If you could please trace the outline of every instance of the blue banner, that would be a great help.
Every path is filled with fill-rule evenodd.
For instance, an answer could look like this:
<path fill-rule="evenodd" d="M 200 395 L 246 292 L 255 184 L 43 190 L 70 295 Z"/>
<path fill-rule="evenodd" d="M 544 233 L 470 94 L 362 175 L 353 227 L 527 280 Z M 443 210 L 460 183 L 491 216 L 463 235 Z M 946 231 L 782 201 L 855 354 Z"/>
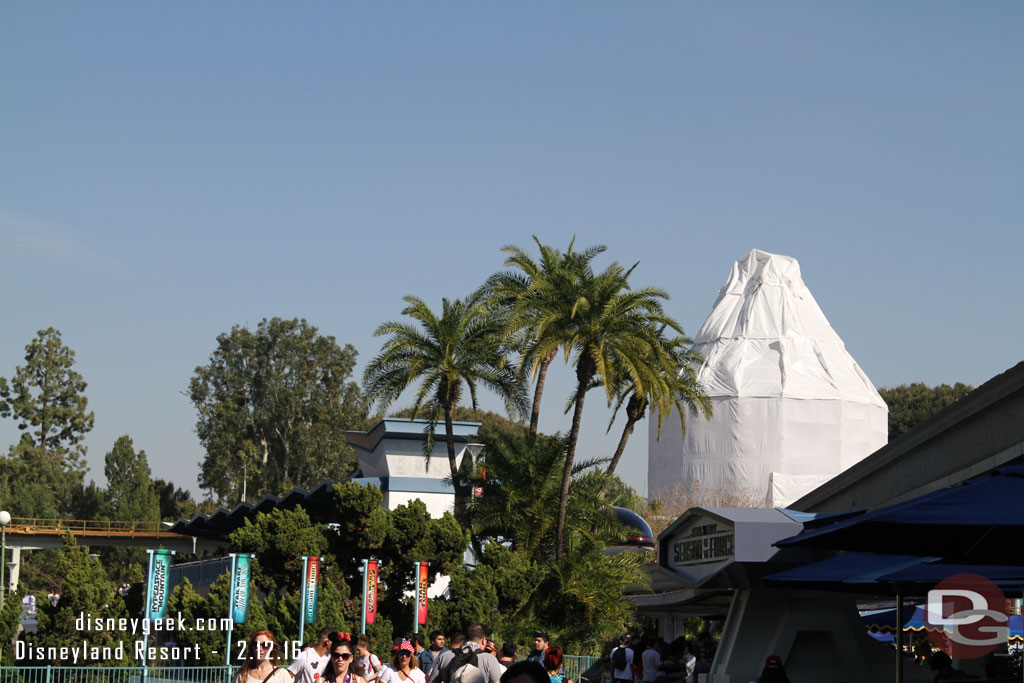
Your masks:
<path fill-rule="evenodd" d="M 234 623 L 239 624 L 245 623 L 248 609 L 250 582 L 250 556 L 246 554 L 239 554 L 235 559 L 232 576 L 230 597 L 231 601 L 231 616 Z"/>
<path fill-rule="evenodd" d="M 169 588 L 169 572 L 173 551 L 160 549 L 161 550 L 150 550 L 151 556 L 151 569 L 147 589 L 147 616 L 150 620 L 161 619 L 166 617 Z"/>

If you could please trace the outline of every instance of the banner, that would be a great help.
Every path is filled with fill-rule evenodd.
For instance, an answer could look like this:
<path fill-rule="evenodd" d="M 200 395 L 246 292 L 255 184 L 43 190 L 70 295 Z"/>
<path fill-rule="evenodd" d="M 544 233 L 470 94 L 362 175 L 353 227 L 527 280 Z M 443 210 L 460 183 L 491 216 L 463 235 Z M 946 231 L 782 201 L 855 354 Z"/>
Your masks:
<path fill-rule="evenodd" d="M 307 562 L 306 573 L 303 579 L 304 583 L 304 592 L 303 617 L 304 623 L 311 624 L 315 621 L 317 612 L 318 602 L 318 583 L 320 557 L 309 557 Z"/>
<path fill-rule="evenodd" d="M 164 618 L 167 612 L 168 586 L 172 551 L 160 549 L 158 550 L 150 550 L 151 556 L 151 569 L 148 584 L 148 596 L 147 615 L 150 620 L 160 619 Z"/>
<path fill-rule="evenodd" d="M 365 583 L 364 592 L 365 608 L 364 606 L 366 616 L 365 620 L 367 624 L 374 624 L 377 611 L 377 592 L 378 564 L 378 560 L 369 560 L 367 564 L 367 570 L 364 579 Z"/>
<path fill-rule="evenodd" d="M 417 623 L 424 626 L 427 622 L 428 599 L 427 592 L 429 584 L 428 571 L 429 562 L 418 562 L 417 599 Z"/>
<path fill-rule="evenodd" d="M 231 590 L 230 594 L 231 602 L 231 616 L 233 623 L 241 624 L 246 622 L 248 608 L 250 583 L 250 556 L 246 554 L 238 554 L 233 565 L 233 575 L 231 581 Z"/>

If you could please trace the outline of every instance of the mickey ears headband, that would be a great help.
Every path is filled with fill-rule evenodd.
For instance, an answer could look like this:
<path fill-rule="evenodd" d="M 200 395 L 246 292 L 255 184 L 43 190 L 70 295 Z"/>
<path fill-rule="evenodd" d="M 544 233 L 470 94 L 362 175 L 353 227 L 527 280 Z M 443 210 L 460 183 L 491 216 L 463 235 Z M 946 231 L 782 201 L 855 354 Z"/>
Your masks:
<path fill-rule="evenodd" d="M 403 639 L 400 645 L 396 648 L 398 652 L 399 651 L 407 651 L 411 653 L 415 651 L 412 645 L 407 639 Z"/>
<path fill-rule="evenodd" d="M 350 633 L 346 632 L 334 632 L 329 635 L 329 639 L 333 641 L 346 641 L 350 643 L 352 642 L 352 638 Z"/>

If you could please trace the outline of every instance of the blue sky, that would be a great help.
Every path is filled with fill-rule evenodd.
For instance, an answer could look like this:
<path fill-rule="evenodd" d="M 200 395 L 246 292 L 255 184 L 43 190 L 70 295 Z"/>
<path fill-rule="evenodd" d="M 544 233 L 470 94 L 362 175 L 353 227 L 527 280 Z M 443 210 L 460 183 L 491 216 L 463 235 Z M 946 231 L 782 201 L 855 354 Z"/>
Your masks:
<path fill-rule="evenodd" d="M 42 3 L 20 0 L 0 6 L 0 376 L 11 376 L 35 330 L 55 325 L 75 352 L 97 425 L 87 440 L 92 477 L 103 482 L 103 456 L 124 432 L 148 453 L 154 474 L 193 489 L 202 451 L 194 432 L 195 412 L 183 393 L 195 366 L 206 362 L 218 333 L 271 316 L 302 317 L 361 352 L 361 366 L 380 348 L 372 329 L 400 312 L 402 295 L 413 293 L 438 306 L 442 297 L 464 296 L 502 264 L 501 245 L 530 245 L 532 233 L 551 244 L 609 245 L 606 261 L 640 262 L 633 280 L 668 290 L 670 311 L 695 335 L 736 258 L 755 248 L 796 257 L 812 294 L 874 384 L 982 382 L 1020 361 L 1024 117 L 1024 5 L 1015 2 L 711 3 L 684 2 L 354 3 Z M 581 455 L 608 455 L 616 444 L 596 393 L 584 416 Z M 541 429 L 569 429 L 560 407 L 570 391 L 570 370 L 555 368 Z M 646 430 L 638 430 L 620 471 L 640 491 L 646 484 Z M 17 439 L 12 421 L 3 421 L 0 447 Z"/>

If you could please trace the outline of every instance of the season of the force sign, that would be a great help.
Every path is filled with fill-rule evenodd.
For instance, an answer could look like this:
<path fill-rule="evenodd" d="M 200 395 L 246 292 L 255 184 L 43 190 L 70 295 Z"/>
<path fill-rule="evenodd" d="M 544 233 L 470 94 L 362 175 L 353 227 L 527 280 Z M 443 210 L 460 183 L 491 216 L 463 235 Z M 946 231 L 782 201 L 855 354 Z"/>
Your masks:
<path fill-rule="evenodd" d="M 717 565 L 722 562 L 732 559 L 735 553 L 735 533 L 732 525 L 717 519 L 699 515 L 688 521 L 672 536 L 668 548 L 667 564 L 691 574 L 701 574 L 703 569 L 710 569 L 709 565 Z"/>

